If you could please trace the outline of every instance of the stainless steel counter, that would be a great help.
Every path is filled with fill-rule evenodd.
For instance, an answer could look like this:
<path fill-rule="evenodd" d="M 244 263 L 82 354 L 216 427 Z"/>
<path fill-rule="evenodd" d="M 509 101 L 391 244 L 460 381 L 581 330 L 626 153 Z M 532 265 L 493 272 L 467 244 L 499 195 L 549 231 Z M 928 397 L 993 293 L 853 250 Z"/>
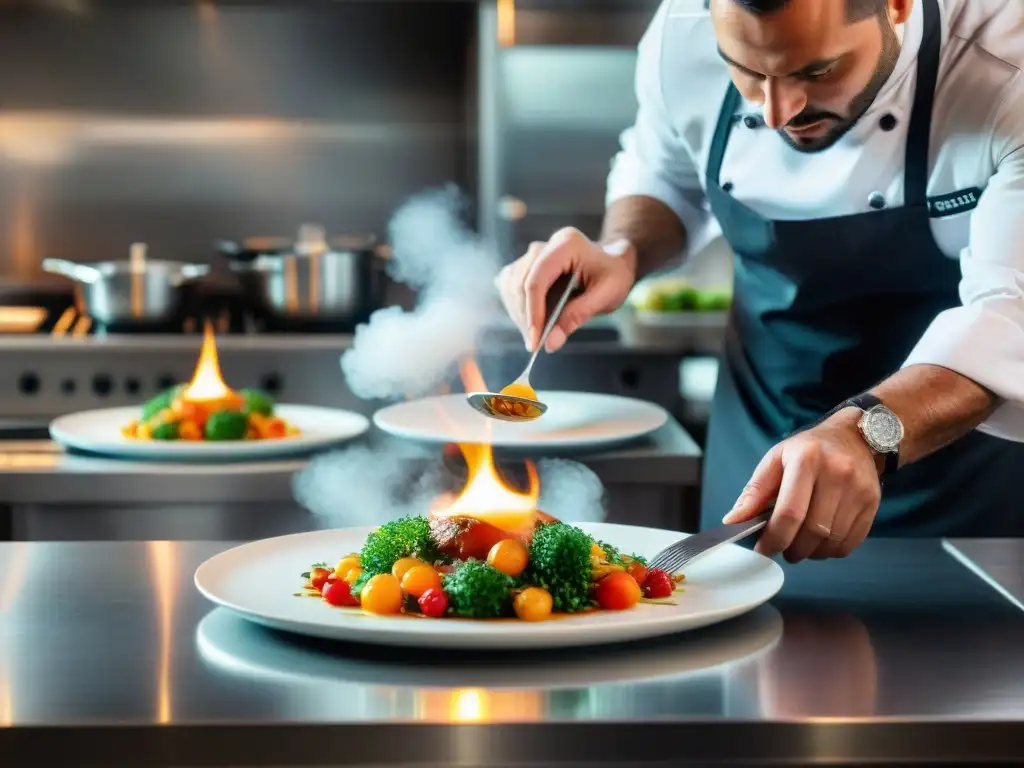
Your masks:
<path fill-rule="evenodd" d="M 631 647 L 525 655 L 460 655 L 390 650 L 313 642 L 260 629 L 208 604 L 191 585 L 193 569 L 225 543 L 0 543 L 0 761 L 4 765 L 144 766 L 457 765 L 637 765 L 676 761 L 786 764 L 931 761 L 972 764 L 1024 758 L 1024 614 L 944 551 L 941 541 L 870 541 L 849 560 L 786 567 L 786 585 L 772 605 L 717 628 Z"/>

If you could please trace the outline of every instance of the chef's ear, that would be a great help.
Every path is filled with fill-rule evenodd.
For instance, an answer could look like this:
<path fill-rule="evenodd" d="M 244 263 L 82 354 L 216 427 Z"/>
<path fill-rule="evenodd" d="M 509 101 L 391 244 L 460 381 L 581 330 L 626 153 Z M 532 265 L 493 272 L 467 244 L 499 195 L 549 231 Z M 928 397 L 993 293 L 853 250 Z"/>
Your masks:
<path fill-rule="evenodd" d="M 902 24 L 906 22 L 910 17 L 913 6 L 913 0 L 887 0 L 887 11 L 889 19 L 893 25 Z"/>

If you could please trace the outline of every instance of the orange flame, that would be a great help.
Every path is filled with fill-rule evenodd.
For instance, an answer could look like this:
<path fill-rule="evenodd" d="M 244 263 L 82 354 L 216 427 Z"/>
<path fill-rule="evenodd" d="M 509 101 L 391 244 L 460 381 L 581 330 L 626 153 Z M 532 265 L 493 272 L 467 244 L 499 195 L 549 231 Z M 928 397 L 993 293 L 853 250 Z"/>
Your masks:
<path fill-rule="evenodd" d="M 431 514 L 437 516 L 465 516 L 485 521 L 503 530 L 515 533 L 531 529 L 536 519 L 539 494 L 539 480 L 535 465 L 529 461 L 525 462 L 530 487 L 524 492 L 512 488 L 502 480 L 495 468 L 491 443 L 465 444 L 460 443 L 459 448 L 466 462 L 468 470 L 467 482 L 461 493 L 443 496 L 435 502 Z M 460 362 L 460 376 L 466 391 L 487 391 L 486 383 L 474 359 L 468 358 Z"/>
<path fill-rule="evenodd" d="M 224 381 L 221 373 L 213 329 L 211 322 L 207 319 L 204 326 L 204 338 L 198 362 L 190 383 L 182 394 L 183 399 L 194 402 L 216 402 L 237 400 L 238 396 Z"/>

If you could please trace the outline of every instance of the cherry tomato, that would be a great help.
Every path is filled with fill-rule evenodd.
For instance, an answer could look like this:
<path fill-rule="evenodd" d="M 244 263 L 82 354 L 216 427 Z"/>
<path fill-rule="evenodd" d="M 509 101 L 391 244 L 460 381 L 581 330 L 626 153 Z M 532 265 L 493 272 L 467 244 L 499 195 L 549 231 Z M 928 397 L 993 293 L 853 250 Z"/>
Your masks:
<path fill-rule="evenodd" d="M 349 585 L 353 585 L 358 578 L 362 575 L 363 571 L 361 567 L 356 566 L 351 568 L 346 575 L 342 577 Z"/>
<path fill-rule="evenodd" d="M 331 573 L 328 569 L 321 567 L 316 567 L 310 570 L 310 583 L 313 589 L 321 591 Z"/>
<path fill-rule="evenodd" d="M 395 614 L 400 612 L 403 604 L 403 596 L 399 581 L 392 574 L 380 574 L 368 580 L 360 593 L 360 602 L 365 611 L 377 614 Z"/>
<path fill-rule="evenodd" d="M 644 564 L 638 561 L 631 561 L 627 567 L 626 572 L 632 576 L 641 587 L 643 586 L 647 578 L 648 569 Z"/>
<path fill-rule="evenodd" d="M 417 600 L 420 609 L 426 617 L 439 618 L 445 615 L 448 605 L 448 600 L 446 595 L 442 589 L 438 588 L 432 588 L 425 591 Z"/>
<path fill-rule="evenodd" d="M 511 577 L 518 577 L 526 568 L 528 561 L 528 550 L 522 542 L 514 539 L 504 539 L 493 545 L 489 551 L 486 562 L 497 570 Z"/>
<path fill-rule="evenodd" d="M 392 569 L 392 574 L 400 583 L 408 571 L 413 568 L 425 564 L 416 558 L 408 557 L 402 558 L 395 562 Z"/>
<path fill-rule="evenodd" d="M 513 603 L 516 614 L 523 621 L 541 621 L 548 618 L 552 611 L 552 596 L 544 589 L 537 587 L 529 587 L 516 595 Z"/>
<path fill-rule="evenodd" d="M 410 568 L 401 579 L 401 588 L 407 594 L 419 598 L 429 590 L 441 588 L 441 577 L 431 566 L 422 564 Z"/>
<path fill-rule="evenodd" d="M 335 567 L 335 572 L 341 579 L 345 579 L 350 570 L 353 568 L 361 566 L 360 560 L 357 555 L 347 555 L 339 560 Z"/>
<path fill-rule="evenodd" d="M 183 421 L 189 421 L 195 423 L 200 430 L 203 430 L 210 414 L 209 410 L 199 403 L 178 399 L 171 408 Z"/>
<path fill-rule="evenodd" d="M 339 607 L 351 607 L 358 606 L 359 602 L 351 593 L 351 589 L 349 584 L 343 580 L 335 579 L 326 583 L 323 590 L 323 599 L 331 605 Z"/>
<path fill-rule="evenodd" d="M 287 433 L 287 426 L 284 421 L 278 418 L 269 418 L 266 422 L 262 429 L 263 434 L 265 438 L 283 438 Z"/>
<path fill-rule="evenodd" d="M 648 574 L 643 586 L 643 590 L 646 597 L 653 599 L 662 599 L 670 597 L 673 593 L 675 589 L 675 583 L 669 573 L 659 569 L 652 569 Z"/>
<path fill-rule="evenodd" d="M 606 610 L 626 610 L 637 604 L 641 597 L 641 589 L 633 577 L 623 571 L 618 571 L 610 574 L 602 579 L 597 585 L 596 598 L 600 607 Z"/>

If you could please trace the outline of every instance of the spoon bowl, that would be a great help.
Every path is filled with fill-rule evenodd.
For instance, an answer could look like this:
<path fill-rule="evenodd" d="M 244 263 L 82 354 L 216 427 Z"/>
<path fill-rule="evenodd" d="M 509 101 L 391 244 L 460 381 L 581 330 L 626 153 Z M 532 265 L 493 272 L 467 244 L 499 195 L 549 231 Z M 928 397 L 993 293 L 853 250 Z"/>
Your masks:
<path fill-rule="evenodd" d="M 466 395 L 469 404 L 477 411 L 488 417 L 511 422 L 524 422 L 536 420 L 546 412 L 547 406 L 537 400 L 529 379 L 530 373 L 541 349 L 569 299 L 579 283 L 580 277 L 579 273 L 574 273 L 570 278 L 566 288 L 551 314 L 523 373 L 513 382 L 497 393 L 487 392 L 475 392 Z"/>
<path fill-rule="evenodd" d="M 532 421 L 538 418 L 546 412 L 548 408 L 544 403 L 534 399 L 492 392 L 475 392 L 467 394 L 467 400 L 474 409 L 488 417 L 509 422 L 523 422 Z"/>

